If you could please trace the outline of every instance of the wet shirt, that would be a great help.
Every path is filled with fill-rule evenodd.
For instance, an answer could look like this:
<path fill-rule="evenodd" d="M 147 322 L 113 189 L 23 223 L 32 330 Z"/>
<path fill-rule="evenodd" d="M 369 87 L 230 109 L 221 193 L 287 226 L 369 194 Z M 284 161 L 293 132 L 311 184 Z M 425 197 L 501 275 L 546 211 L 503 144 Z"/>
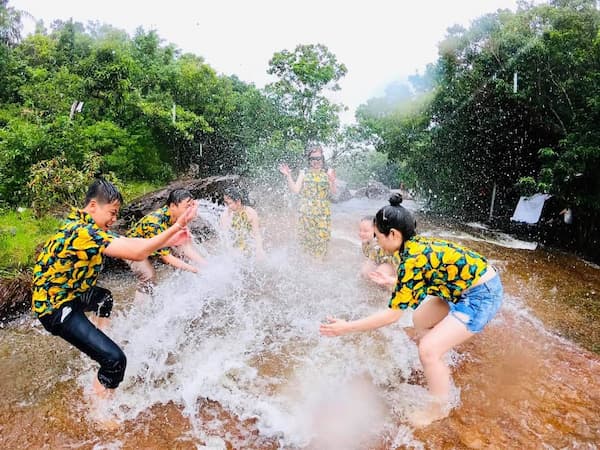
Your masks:
<path fill-rule="evenodd" d="M 400 261 L 399 259 L 400 257 L 398 252 L 396 252 L 392 255 L 384 251 L 377 243 L 376 239 L 372 239 L 366 242 L 362 242 L 362 249 L 363 255 L 378 265 L 386 263 L 392 264 L 395 268 L 399 265 Z"/>
<path fill-rule="evenodd" d="M 72 301 L 95 285 L 102 266 L 104 250 L 117 235 L 103 230 L 95 222 L 90 215 L 81 210 L 74 210 L 67 218 L 64 224 L 55 235 L 46 242 L 38 256 L 33 272 L 32 311 L 39 317 L 49 314 L 66 302 Z"/>
<path fill-rule="evenodd" d="M 142 218 L 127 232 L 126 236 L 134 238 L 151 238 L 161 233 L 169 228 L 171 224 L 171 215 L 168 209 L 168 205 L 161 208 L 148 214 Z M 165 256 L 171 253 L 170 247 L 165 247 L 158 250 L 151 255 L 154 256 Z"/>
<path fill-rule="evenodd" d="M 400 264 L 398 268 L 398 279 L 393 293 L 389 303 L 389 308 L 396 309 L 416 308 L 427 295 L 437 296 L 449 302 L 456 303 L 463 291 L 467 289 L 479 280 L 487 269 L 487 260 L 480 254 L 454 243 L 438 239 L 416 236 L 405 242 L 404 248 L 400 255 Z"/>
<path fill-rule="evenodd" d="M 253 240 L 251 235 L 253 227 L 249 217 L 245 209 L 232 213 L 230 229 L 230 235 L 233 247 L 237 248 L 246 253 L 252 252 L 252 242 Z"/>

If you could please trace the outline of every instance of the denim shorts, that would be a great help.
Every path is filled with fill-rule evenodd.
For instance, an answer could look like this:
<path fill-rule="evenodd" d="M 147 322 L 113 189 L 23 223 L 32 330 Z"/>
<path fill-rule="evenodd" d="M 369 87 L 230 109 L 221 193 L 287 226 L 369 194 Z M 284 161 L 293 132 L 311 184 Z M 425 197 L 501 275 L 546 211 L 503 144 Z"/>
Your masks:
<path fill-rule="evenodd" d="M 503 294 L 503 287 L 499 275 L 496 274 L 493 278 L 486 282 L 470 288 L 461 295 L 457 303 L 450 303 L 450 313 L 465 325 L 470 332 L 477 333 L 481 331 L 485 326 L 495 315 L 502 304 Z"/>

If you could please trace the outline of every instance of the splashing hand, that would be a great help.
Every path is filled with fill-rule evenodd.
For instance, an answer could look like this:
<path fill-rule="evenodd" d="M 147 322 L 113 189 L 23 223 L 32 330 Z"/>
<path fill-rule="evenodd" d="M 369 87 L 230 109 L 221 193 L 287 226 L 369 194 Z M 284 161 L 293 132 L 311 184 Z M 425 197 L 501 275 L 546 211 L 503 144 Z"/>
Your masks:
<path fill-rule="evenodd" d="M 347 326 L 348 322 L 344 320 L 331 317 L 327 317 L 327 323 L 321 324 L 319 330 L 321 335 L 326 336 L 339 336 L 348 333 Z"/>
<path fill-rule="evenodd" d="M 371 281 L 381 286 L 395 286 L 396 281 L 396 277 L 392 276 L 389 276 L 378 271 L 372 271 L 367 274 Z"/>
<path fill-rule="evenodd" d="M 280 164 L 278 167 L 280 172 L 284 175 L 286 176 L 290 176 L 291 175 L 291 171 L 288 165 L 286 164 Z"/>
<path fill-rule="evenodd" d="M 193 201 L 183 214 L 177 219 L 176 225 L 183 229 L 196 217 L 197 213 L 198 205 L 198 201 Z"/>
<path fill-rule="evenodd" d="M 191 233 L 187 227 L 184 227 L 173 235 L 167 242 L 166 246 L 171 247 L 175 247 L 183 245 L 189 243 L 191 240 Z"/>

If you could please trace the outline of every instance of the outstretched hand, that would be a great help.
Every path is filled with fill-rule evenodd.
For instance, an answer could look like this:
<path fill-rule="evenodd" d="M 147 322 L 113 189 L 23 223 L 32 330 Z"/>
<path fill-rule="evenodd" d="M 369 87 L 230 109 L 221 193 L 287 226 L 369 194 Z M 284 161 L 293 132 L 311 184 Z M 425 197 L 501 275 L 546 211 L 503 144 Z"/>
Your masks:
<path fill-rule="evenodd" d="M 291 175 L 291 171 L 288 165 L 286 164 L 280 164 L 278 167 L 280 172 L 284 175 L 286 176 L 290 176 Z"/>
<path fill-rule="evenodd" d="M 327 322 L 321 324 L 319 330 L 321 335 L 326 336 L 339 336 L 348 333 L 347 326 L 348 322 L 344 320 L 331 317 L 327 317 Z"/>
<path fill-rule="evenodd" d="M 191 234 L 190 230 L 186 227 L 185 227 L 178 231 L 171 237 L 169 239 L 166 246 L 171 247 L 175 247 L 183 245 L 189 243 L 191 240 Z"/>
<path fill-rule="evenodd" d="M 397 280 L 396 276 L 390 276 L 375 270 L 368 273 L 370 280 L 377 284 L 381 286 L 394 286 Z"/>
<path fill-rule="evenodd" d="M 183 214 L 178 218 L 176 223 L 180 228 L 184 228 L 197 216 L 198 203 L 197 201 L 193 201 Z"/>

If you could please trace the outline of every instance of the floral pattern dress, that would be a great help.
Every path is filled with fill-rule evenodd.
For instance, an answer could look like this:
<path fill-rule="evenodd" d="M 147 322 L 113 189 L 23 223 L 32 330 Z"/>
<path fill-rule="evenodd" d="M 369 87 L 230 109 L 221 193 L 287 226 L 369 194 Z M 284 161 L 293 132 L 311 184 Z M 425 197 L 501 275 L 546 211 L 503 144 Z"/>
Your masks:
<path fill-rule="evenodd" d="M 322 170 L 317 172 L 312 171 L 308 171 L 304 176 L 302 188 L 300 192 L 299 223 L 299 228 L 298 233 L 301 246 L 311 255 L 317 257 L 324 257 L 328 249 L 328 244 L 331 238 L 331 216 L 330 187 L 328 178 L 326 173 Z"/>

